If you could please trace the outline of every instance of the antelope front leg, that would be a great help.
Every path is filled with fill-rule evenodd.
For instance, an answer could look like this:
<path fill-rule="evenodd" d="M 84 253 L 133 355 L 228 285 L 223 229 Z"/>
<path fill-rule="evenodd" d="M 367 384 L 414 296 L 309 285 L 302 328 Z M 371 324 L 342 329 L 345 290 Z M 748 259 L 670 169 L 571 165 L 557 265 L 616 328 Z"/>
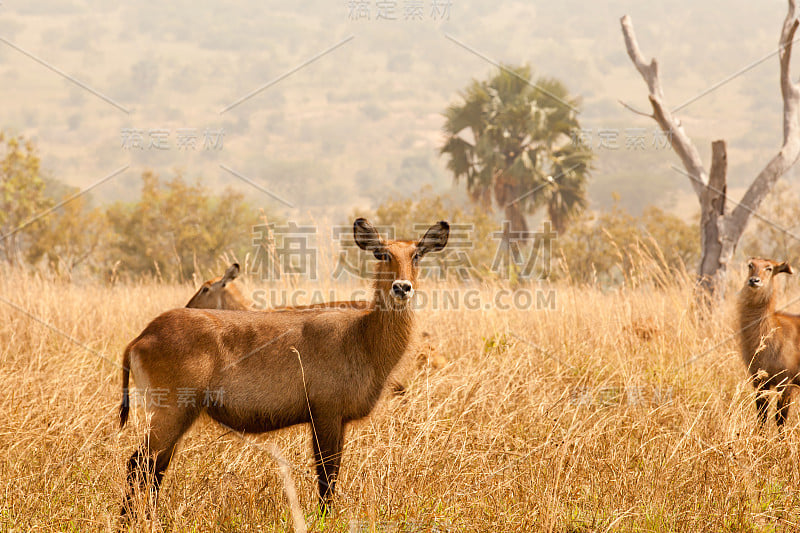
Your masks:
<path fill-rule="evenodd" d="M 318 416 L 313 418 L 312 427 L 312 440 L 318 478 L 319 502 L 321 510 L 325 513 L 329 513 L 335 487 L 336 479 L 340 465 L 343 447 L 344 427 L 341 417 L 327 418 Z"/>

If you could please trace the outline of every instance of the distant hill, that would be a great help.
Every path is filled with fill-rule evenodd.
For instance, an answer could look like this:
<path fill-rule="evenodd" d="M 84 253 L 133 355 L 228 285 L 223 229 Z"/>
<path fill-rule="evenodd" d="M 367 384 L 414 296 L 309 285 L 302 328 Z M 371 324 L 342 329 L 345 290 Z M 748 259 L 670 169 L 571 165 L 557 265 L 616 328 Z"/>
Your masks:
<path fill-rule="evenodd" d="M 390 194 L 409 194 L 430 183 L 436 192 L 450 188 L 452 180 L 436 150 L 441 140 L 442 110 L 472 78 L 486 78 L 494 67 L 478 54 L 497 62 L 529 63 L 537 74 L 560 78 L 583 102 L 582 123 L 588 131 L 615 130 L 642 128 L 651 133 L 655 123 L 621 108 L 618 98 L 646 111 L 646 88 L 625 54 L 618 19 L 625 13 L 632 15 L 644 54 L 659 58 L 667 98 L 674 107 L 775 49 L 786 6 L 782 3 L 726 2 L 725 9 L 685 0 L 662 4 L 629 1 L 532 3 L 516 1 L 498 3 L 424 0 L 421 11 L 404 11 L 420 4 L 396 1 L 395 20 L 379 20 L 378 2 L 277 2 L 143 1 L 122 4 L 97 0 L 29 0 L 0 6 L 0 36 L 125 108 L 127 113 L 31 59 L 8 44 L 0 43 L 0 98 L 4 102 L 2 128 L 35 138 L 50 176 L 72 186 L 85 187 L 126 164 L 130 169 L 92 192 L 98 202 L 137 196 L 141 171 L 148 167 L 165 174 L 176 168 L 217 188 L 229 185 L 246 190 L 252 201 L 296 216 L 348 214 L 355 206 L 369 206 Z M 777 149 L 781 138 L 777 60 L 775 56 L 678 113 L 706 159 L 711 139 L 728 139 L 731 186 L 744 185 Z M 690 191 L 685 178 L 670 168 L 678 160 L 669 149 L 630 150 L 600 150 L 589 190 L 594 207 L 608 206 L 617 191 L 623 205 L 635 212 L 650 203 L 685 212 Z M 123 148 L 124 129 L 144 130 L 147 144 L 150 130 L 166 130 L 169 150 Z M 222 114 L 223 109 L 352 36 L 347 42 Z M 296 206 L 290 209 L 220 167 L 224 165 Z M 203 150 L 205 130 L 224 131 L 221 148 Z M 195 129 L 196 149 L 177 147 L 179 131 Z M 370 18 L 350 19 L 365 7 Z M 446 38 L 446 34 L 473 49 L 474 53 Z M 449 3 L 448 20 L 441 10 Z"/>

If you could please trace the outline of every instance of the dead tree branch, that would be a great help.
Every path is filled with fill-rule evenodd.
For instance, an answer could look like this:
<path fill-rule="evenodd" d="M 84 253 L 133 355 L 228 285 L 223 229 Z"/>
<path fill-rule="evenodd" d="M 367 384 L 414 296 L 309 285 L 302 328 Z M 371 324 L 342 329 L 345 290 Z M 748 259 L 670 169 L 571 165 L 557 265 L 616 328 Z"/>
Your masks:
<path fill-rule="evenodd" d="M 726 209 L 727 155 L 725 141 L 712 142 L 712 159 L 709 172 L 705 171 L 697 149 L 665 102 L 656 58 L 647 63 L 639 47 L 630 17 L 626 15 L 621 20 L 621 27 L 628 55 L 648 87 L 648 97 L 653 110 L 652 117 L 669 137 L 673 149 L 681 160 L 701 206 L 701 234 L 702 256 L 698 267 L 699 281 L 708 294 L 721 294 L 727 266 L 743 233 L 750 216 L 756 210 L 777 181 L 797 160 L 800 155 L 800 85 L 791 81 L 790 64 L 793 41 L 798 25 L 795 0 L 788 0 L 788 11 L 782 27 L 779 43 L 780 85 L 783 102 L 783 144 L 778 152 L 757 175 L 745 193 L 742 199 L 729 214 Z M 640 114 L 627 104 L 622 105 Z"/>

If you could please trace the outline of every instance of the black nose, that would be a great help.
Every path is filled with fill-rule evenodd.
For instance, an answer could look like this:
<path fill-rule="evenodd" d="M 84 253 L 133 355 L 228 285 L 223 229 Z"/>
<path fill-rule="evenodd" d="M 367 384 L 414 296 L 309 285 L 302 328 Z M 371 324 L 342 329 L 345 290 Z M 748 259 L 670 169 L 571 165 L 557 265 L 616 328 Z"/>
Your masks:
<path fill-rule="evenodd" d="M 748 285 L 751 287 L 755 287 L 760 286 L 761 282 L 760 278 L 756 277 L 752 277 L 748 279 Z"/>
<path fill-rule="evenodd" d="M 403 280 L 399 280 L 392 283 L 392 291 L 395 296 L 399 297 L 403 297 L 408 295 L 412 290 L 412 285 L 410 281 Z"/>

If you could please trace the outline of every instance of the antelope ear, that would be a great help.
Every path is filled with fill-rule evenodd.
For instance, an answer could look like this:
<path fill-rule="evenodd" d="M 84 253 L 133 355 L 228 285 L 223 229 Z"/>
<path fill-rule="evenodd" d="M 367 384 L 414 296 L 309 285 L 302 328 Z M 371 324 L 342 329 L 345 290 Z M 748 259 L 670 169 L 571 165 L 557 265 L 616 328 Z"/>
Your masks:
<path fill-rule="evenodd" d="M 376 258 L 384 261 L 387 257 L 385 246 L 378 232 L 370 222 L 363 218 L 357 218 L 354 223 L 354 240 L 359 247 L 364 250 L 373 252 Z"/>
<path fill-rule="evenodd" d="M 429 252 L 442 250 L 446 245 L 448 241 L 450 228 L 448 223 L 445 221 L 441 221 L 429 228 L 425 234 L 420 240 L 417 245 L 417 255 L 422 256 Z"/>
<path fill-rule="evenodd" d="M 224 287 L 228 284 L 227 283 L 235 279 L 239 275 L 240 271 L 240 265 L 237 263 L 232 263 L 228 268 L 223 275 L 219 283 Z"/>
<path fill-rule="evenodd" d="M 787 262 L 783 262 L 781 263 L 775 267 L 775 273 L 786 273 L 790 275 L 794 273 L 793 269 Z"/>

